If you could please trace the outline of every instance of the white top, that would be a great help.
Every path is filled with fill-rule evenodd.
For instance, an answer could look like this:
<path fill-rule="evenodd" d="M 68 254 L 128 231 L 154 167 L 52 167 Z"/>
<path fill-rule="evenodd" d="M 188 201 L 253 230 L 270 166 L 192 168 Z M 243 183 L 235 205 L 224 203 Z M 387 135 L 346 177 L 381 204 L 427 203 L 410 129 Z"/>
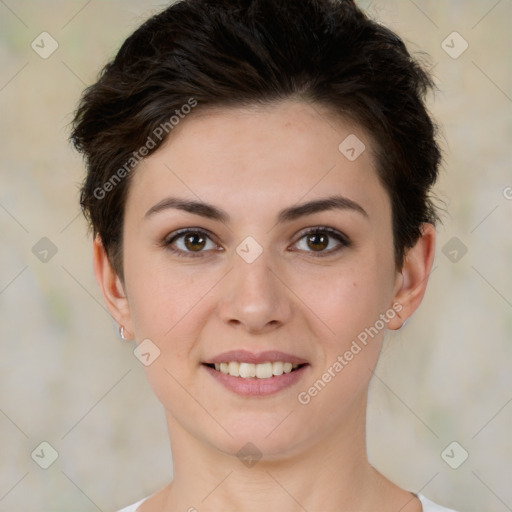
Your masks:
<path fill-rule="evenodd" d="M 423 512 L 457 512 L 452 509 L 449 509 L 436 504 L 428 499 L 421 495 L 416 495 L 422 504 Z M 147 498 L 145 498 L 134 504 L 124 508 L 117 512 L 137 512 L 137 507 L 141 505 Z"/>

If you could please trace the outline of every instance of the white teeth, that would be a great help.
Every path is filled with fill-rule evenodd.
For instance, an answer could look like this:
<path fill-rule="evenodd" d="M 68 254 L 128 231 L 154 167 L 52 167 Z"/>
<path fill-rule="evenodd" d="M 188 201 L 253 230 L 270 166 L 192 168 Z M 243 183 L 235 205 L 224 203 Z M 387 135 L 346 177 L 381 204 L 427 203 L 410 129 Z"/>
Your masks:
<path fill-rule="evenodd" d="M 288 362 L 276 361 L 278 362 L 268 362 L 256 364 L 233 361 L 228 362 L 215 363 L 215 369 L 220 372 L 234 377 L 267 379 L 273 376 L 279 376 L 285 373 L 290 373 L 294 369 L 298 368 L 299 365 Z"/>
<path fill-rule="evenodd" d="M 268 363 L 264 363 L 255 365 L 256 369 L 256 377 L 261 379 L 265 379 L 269 378 L 273 376 L 273 364 L 270 362 L 266 362 Z"/>
<path fill-rule="evenodd" d="M 256 365 L 248 363 L 240 363 L 239 366 L 239 376 L 243 378 L 248 378 L 255 377 L 256 375 Z"/>
<path fill-rule="evenodd" d="M 238 362 L 234 361 L 228 363 L 228 373 L 233 376 L 239 376 L 240 374 L 240 365 Z"/>
<path fill-rule="evenodd" d="M 273 375 L 278 376 L 283 374 L 284 372 L 283 368 L 284 364 L 283 362 L 275 362 L 272 364 L 273 368 Z"/>

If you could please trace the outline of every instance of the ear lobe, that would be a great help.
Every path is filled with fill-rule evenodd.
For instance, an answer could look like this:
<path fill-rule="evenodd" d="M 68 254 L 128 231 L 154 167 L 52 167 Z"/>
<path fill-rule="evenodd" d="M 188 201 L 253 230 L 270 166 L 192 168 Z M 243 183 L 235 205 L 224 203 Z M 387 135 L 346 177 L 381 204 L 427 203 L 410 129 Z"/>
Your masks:
<path fill-rule="evenodd" d="M 93 257 L 94 273 L 102 294 L 106 306 L 115 321 L 119 326 L 123 326 L 128 339 L 133 331 L 128 301 L 123 284 L 114 269 L 113 269 L 101 239 L 97 234 L 93 243 Z"/>
<path fill-rule="evenodd" d="M 413 314 L 420 304 L 425 293 L 435 254 L 435 244 L 436 236 L 435 227 L 429 223 L 424 223 L 421 228 L 422 235 L 417 241 L 415 245 L 407 251 L 402 269 L 397 275 L 395 283 L 395 291 L 393 299 L 393 303 L 397 303 L 401 305 L 401 309 L 396 308 L 397 314 L 392 320 L 388 322 L 388 328 L 392 330 L 400 329 L 407 319 Z"/>

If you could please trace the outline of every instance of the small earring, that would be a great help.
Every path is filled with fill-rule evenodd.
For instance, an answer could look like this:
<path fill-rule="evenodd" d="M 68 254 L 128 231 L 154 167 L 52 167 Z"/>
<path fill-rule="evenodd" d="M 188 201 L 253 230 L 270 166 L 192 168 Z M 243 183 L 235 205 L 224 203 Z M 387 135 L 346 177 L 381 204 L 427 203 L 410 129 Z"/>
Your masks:
<path fill-rule="evenodd" d="M 127 339 L 125 336 L 125 331 L 123 326 L 118 326 L 118 331 L 120 338 L 124 341 L 128 340 Z"/>

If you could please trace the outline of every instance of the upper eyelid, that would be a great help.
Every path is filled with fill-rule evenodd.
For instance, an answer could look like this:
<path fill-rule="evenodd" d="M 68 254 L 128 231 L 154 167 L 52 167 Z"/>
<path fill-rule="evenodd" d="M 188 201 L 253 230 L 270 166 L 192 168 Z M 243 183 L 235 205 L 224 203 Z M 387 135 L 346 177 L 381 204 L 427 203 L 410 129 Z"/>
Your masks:
<path fill-rule="evenodd" d="M 333 237 L 337 235 L 344 240 L 348 242 L 348 237 L 341 231 L 337 229 L 326 226 L 320 226 L 315 226 L 310 228 L 306 228 L 300 232 L 299 239 L 308 234 L 318 232 L 324 232 L 328 234 Z"/>
<path fill-rule="evenodd" d="M 180 236 L 182 236 L 188 233 L 201 233 L 209 236 L 210 237 L 214 237 L 214 235 L 209 231 L 203 228 L 200 228 L 192 227 L 190 228 L 184 228 L 174 231 L 165 237 L 166 240 L 171 240 Z"/>

